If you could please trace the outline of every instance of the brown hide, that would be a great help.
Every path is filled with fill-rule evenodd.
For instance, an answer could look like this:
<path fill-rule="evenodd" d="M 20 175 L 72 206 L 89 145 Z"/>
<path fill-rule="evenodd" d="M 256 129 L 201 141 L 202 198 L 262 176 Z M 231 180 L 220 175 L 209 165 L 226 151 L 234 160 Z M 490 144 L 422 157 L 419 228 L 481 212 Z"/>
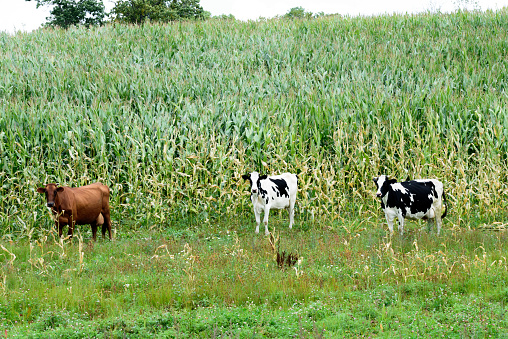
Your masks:
<path fill-rule="evenodd" d="M 97 218 L 95 223 L 97 224 L 95 225 L 103 225 L 104 223 L 104 218 L 101 212 Z M 68 218 L 65 216 L 61 215 L 59 218 L 59 223 L 64 223 L 62 224 L 68 225 Z"/>
<path fill-rule="evenodd" d="M 112 239 L 109 200 L 109 187 L 100 183 L 95 183 L 90 185 L 72 188 L 74 187 L 57 186 L 57 184 L 46 184 L 45 187 L 38 188 L 37 192 L 46 194 L 47 206 L 51 208 L 56 218 L 55 222 L 59 231 L 59 236 L 62 235 L 63 226 L 69 225 L 68 235 L 73 236 L 74 225 L 79 225 L 90 224 L 92 228 L 93 238 L 96 241 L 97 225 L 102 225 L 102 233 L 105 238 L 106 228 L 109 233 L 109 238 Z"/>

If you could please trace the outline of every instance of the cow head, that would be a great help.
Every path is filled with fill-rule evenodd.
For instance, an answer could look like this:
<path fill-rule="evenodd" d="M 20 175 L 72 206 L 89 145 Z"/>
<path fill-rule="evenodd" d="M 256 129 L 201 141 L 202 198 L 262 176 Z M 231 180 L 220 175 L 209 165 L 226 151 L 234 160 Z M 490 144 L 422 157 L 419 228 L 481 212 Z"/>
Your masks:
<path fill-rule="evenodd" d="M 254 171 L 254 172 L 249 173 L 241 176 L 244 180 L 248 180 L 250 183 L 250 190 L 252 195 L 254 195 L 258 194 L 260 187 L 260 180 L 266 179 L 268 175 L 264 175 L 260 176 L 259 173 Z"/>
<path fill-rule="evenodd" d="M 43 194 L 43 192 L 46 196 L 47 203 L 47 207 L 53 207 L 55 204 L 55 199 L 57 195 L 58 192 L 61 192 L 65 189 L 62 187 L 58 187 L 58 185 L 53 183 L 49 184 L 46 184 L 45 187 L 41 187 L 37 188 L 37 192 Z"/>
<path fill-rule="evenodd" d="M 376 178 L 372 178 L 377 187 L 376 197 L 381 198 L 385 196 L 389 189 L 390 185 L 397 182 L 397 180 L 395 179 L 388 179 L 386 175 L 382 175 Z"/>

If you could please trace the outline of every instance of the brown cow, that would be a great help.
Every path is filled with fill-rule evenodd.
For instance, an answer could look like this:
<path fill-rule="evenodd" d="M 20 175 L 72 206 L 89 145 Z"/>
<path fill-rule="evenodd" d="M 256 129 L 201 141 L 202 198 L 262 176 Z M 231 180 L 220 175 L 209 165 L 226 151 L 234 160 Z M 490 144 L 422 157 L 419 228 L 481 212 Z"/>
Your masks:
<path fill-rule="evenodd" d="M 104 238 L 106 229 L 108 229 L 110 241 L 112 237 L 111 230 L 111 224 L 109 202 L 109 187 L 100 183 L 95 183 L 90 185 L 78 187 L 66 187 L 51 183 L 37 189 L 38 193 L 45 193 L 47 202 L 47 207 L 51 208 L 56 217 L 55 221 L 59 234 L 61 238 L 63 226 L 68 225 L 68 235 L 73 236 L 74 225 L 78 225 L 91 224 L 94 242 L 96 240 L 97 226 L 102 224 L 102 233 Z"/>

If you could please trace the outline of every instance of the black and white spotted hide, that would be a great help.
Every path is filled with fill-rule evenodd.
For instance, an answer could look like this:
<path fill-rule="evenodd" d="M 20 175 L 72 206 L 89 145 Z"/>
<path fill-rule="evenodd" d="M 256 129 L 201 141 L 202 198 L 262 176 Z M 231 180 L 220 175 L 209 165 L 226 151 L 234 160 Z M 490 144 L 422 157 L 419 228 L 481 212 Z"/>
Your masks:
<path fill-rule="evenodd" d="M 399 232 L 403 235 L 404 218 L 413 219 L 427 219 L 429 228 L 433 219 L 435 219 L 437 228 L 437 234 L 439 235 L 442 224 L 442 218 L 446 217 L 447 210 L 442 214 L 446 200 L 443 185 L 439 180 L 433 179 L 425 179 L 411 180 L 403 182 L 398 182 L 394 179 L 388 179 L 386 175 L 382 175 L 373 179 L 377 187 L 376 196 L 381 199 L 381 206 L 384 211 L 390 232 L 393 233 L 393 224 L 396 217 L 399 222 Z"/>
<path fill-rule="evenodd" d="M 255 233 L 259 233 L 260 215 L 264 210 L 264 217 L 263 221 L 265 226 L 265 235 L 269 235 L 268 226 L 268 218 L 270 209 L 281 209 L 288 208 L 290 220 L 289 228 L 291 229 L 294 221 L 294 209 L 297 192 L 297 178 L 296 174 L 286 173 L 274 176 L 270 176 L 264 175 L 260 176 L 258 172 L 254 172 L 243 175 L 242 178 L 250 182 L 251 200 L 253 204 L 254 212 L 257 224 Z"/>

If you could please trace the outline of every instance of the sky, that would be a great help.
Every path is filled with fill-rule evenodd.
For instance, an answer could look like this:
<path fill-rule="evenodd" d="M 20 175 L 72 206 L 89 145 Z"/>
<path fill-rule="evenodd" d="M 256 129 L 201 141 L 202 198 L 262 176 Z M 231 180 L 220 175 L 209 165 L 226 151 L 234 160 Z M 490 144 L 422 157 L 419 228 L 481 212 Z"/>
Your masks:
<path fill-rule="evenodd" d="M 433 11 L 450 12 L 459 8 L 466 9 L 496 10 L 508 5 L 508 0 L 253 0 L 249 1 L 243 0 L 201 0 L 200 5 L 214 16 L 224 14 L 231 14 L 240 20 L 255 20 L 261 17 L 268 18 L 287 13 L 291 8 L 300 7 L 313 13 L 338 14 L 355 16 L 360 15 L 368 16 L 382 14 L 405 13 L 416 13 L 429 10 Z M 0 31 L 4 31 L 12 34 L 18 31 L 31 31 L 38 28 L 47 21 L 50 9 L 46 6 L 36 8 L 36 2 L 23 0 L 0 0 Z M 108 12 L 114 5 L 114 0 L 103 0 Z"/>

